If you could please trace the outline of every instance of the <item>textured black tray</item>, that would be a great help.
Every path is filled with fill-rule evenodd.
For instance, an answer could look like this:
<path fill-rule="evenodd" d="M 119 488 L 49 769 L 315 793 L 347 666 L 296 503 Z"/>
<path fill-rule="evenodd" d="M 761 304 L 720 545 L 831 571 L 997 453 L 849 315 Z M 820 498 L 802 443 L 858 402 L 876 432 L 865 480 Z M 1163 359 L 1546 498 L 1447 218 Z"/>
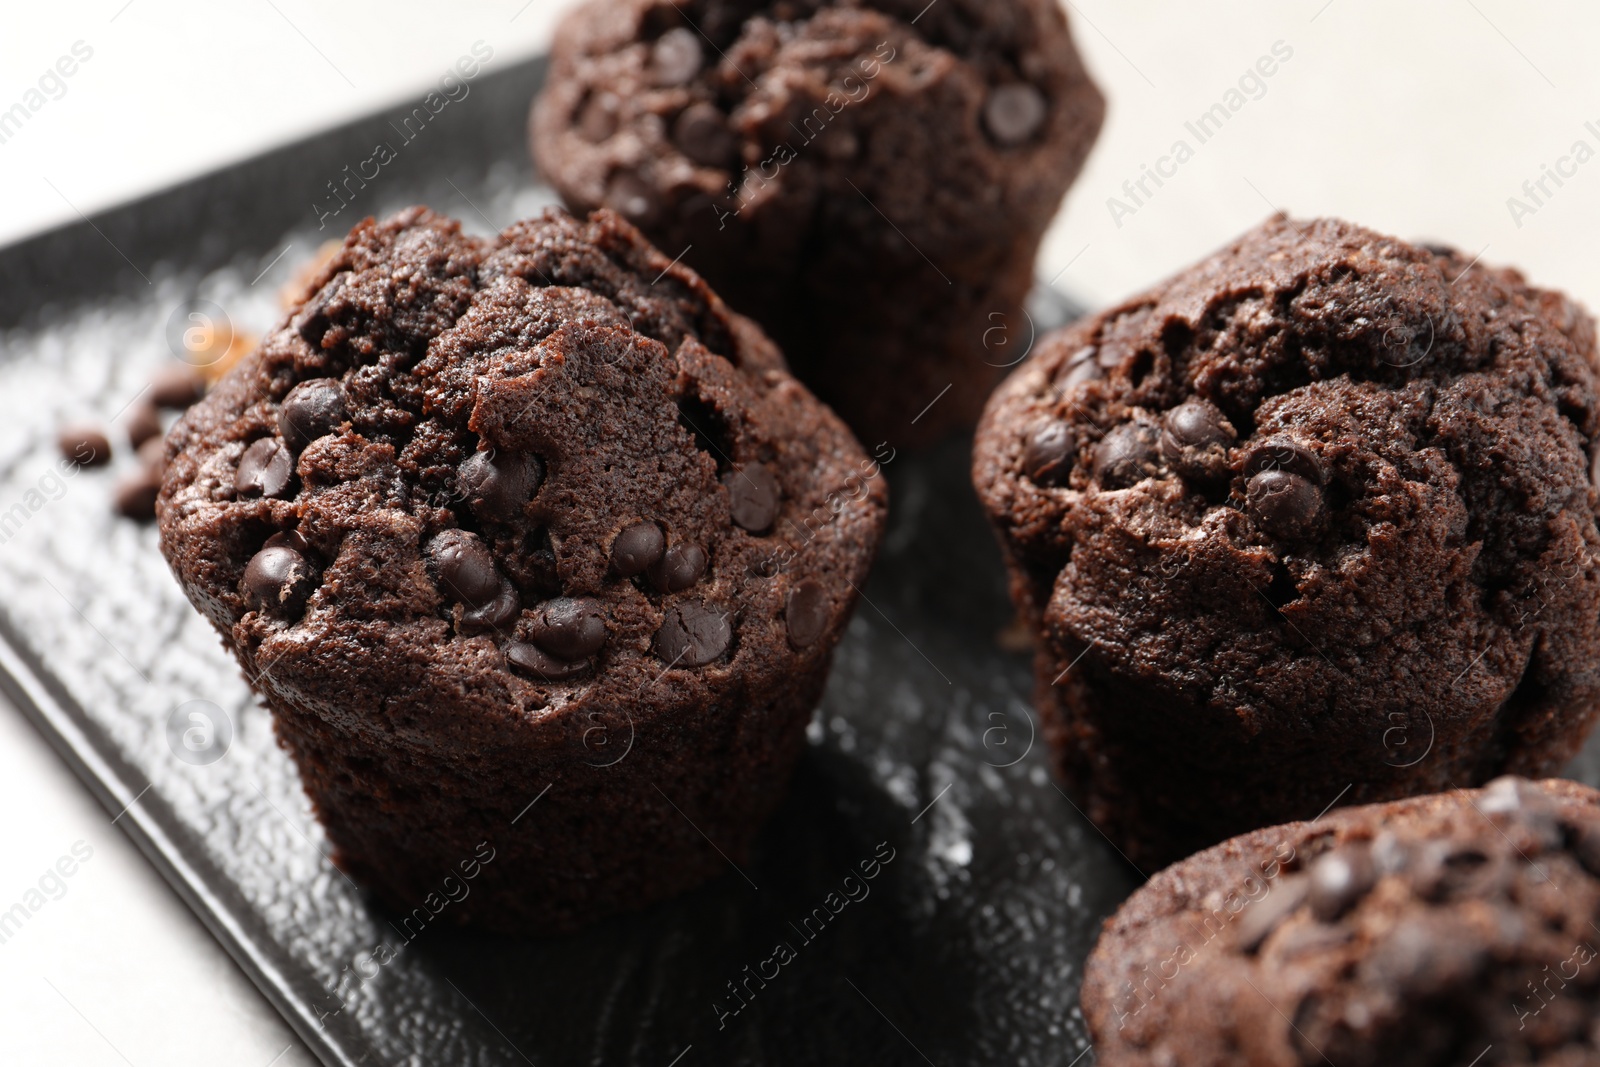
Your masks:
<path fill-rule="evenodd" d="M 1081 967 L 1101 921 L 1140 880 L 1049 781 L 1029 702 L 1028 662 L 995 641 L 1010 618 L 996 552 L 968 486 L 966 443 L 888 462 L 893 521 L 880 561 L 842 648 L 791 797 L 766 830 L 752 863 L 689 896 L 561 940 L 515 941 L 430 925 L 410 941 L 324 858 L 325 844 L 269 723 L 209 627 L 185 602 L 157 552 L 154 530 L 111 518 L 108 501 L 115 469 L 58 478 L 53 433 L 64 418 L 115 419 L 171 353 L 168 326 L 198 299 L 221 308 L 237 329 L 260 332 L 277 317 L 275 290 L 323 241 L 365 214 L 423 201 L 487 232 L 554 200 L 534 179 L 523 152 L 523 117 L 543 71 L 539 61 L 486 74 L 442 114 L 323 232 L 313 219 L 330 181 L 396 133 L 381 115 L 0 252 L 0 606 L 0 687 L 28 713 L 147 856 L 326 1064 L 1039 1064 L 1079 1063 L 1087 1046 L 1077 1001 Z M 1066 301 L 1041 291 L 1030 323 L 1011 324 L 1011 352 L 1072 313 Z M 232 734 L 197 758 L 182 745 L 197 710 Z M 802 934 L 805 919 L 849 889 L 859 898 Z M 894 853 L 871 883 L 846 883 L 861 861 Z M 750 978 L 781 943 L 794 951 L 775 977 Z M 751 990 L 739 1012 L 729 983 Z"/>

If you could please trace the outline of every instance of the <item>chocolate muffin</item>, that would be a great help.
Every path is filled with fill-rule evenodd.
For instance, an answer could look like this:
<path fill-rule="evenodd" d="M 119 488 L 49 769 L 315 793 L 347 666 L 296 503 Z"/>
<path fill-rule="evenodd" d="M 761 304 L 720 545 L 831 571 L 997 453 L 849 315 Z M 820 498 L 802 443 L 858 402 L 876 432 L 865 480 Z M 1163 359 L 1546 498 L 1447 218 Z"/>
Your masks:
<path fill-rule="evenodd" d="M 1037 699 L 1060 774 L 1085 813 L 1147 870 L 1239 832 L 1316 813 L 1336 799 L 1362 803 L 1481 783 L 1503 772 L 1547 776 L 1573 756 L 1594 723 L 1600 660 L 1600 545 L 1590 467 L 1599 432 L 1594 321 L 1571 301 L 1446 249 L 1418 248 L 1343 222 L 1275 219 L 1152 291 L 1052 335 L 993 396 L 977 435 L 973 476 L 1009 563 L 1014 601 L 1037 637 Z"/>
<path fill-rule="evenodd" d="M 1389 1067 L 1494 1067 L 1501 1064 L 1584 1066 L 1600 1060 L 1600 793 L 1573 782 L 1505 777 L 1478 791 L 1456 791 L 1335 812 L 1324 819 L 1263 829 L 1229 840 L 1157 874 L 1109 920 L 1086 968 L 1081 1004 L 1102 1067 L 1297 1067 L 1314 1064 L 1381 1064 Z"/>
<path fill-rule="evenodd" d="M 214 623 L 267 703 L 344 869 L 406 915 L 442 898 L 442 880 L 471 867 L 471 890 L 442 911 L 448 920 L 508 931 L 556 931 L 677 893 L 737 864 L 784 790 L 832 656 L 875 551 L 886 513 L 884 484 L 844 425 L 788 374 L 778 349 L 685 267 L 651 247 L 630 224 L 604 210 L 582 222 L 555 210 L 484 240 L 462 235 L 457 223 L 417 208 L 356 226 L 302 304 L 172 430 L 159 508 L 162 549 L 192 602 Z"/>
<path fill-rule="evenodd" d="M 549 79 L 531 117 L 534 160 L 574 211 L 609 205 L 638 225 L 670 255 L 682 254 L 738 310 L 754 316 L 780 344 L 798 374 L 867 440 L 916 445 L 975 422 L 985 396 L 1033 336 L 1023 310 L 1039 240 L 1099 131 L 1105 105 L 1082 65 L 1057 0 L 592 0 L 570 13 L 557 31 Z"/>

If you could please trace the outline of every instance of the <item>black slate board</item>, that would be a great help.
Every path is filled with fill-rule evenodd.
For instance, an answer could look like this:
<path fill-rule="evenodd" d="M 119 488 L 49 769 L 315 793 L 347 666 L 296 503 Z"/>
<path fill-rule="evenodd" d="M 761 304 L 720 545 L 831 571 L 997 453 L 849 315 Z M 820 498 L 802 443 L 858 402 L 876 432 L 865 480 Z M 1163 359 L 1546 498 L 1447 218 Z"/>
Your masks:
<path fill-rule="evenodd" d="M 1077 997 L 1081 967 L 1101 922 L 1140 880 L 1049 780 L 1030 705 L 1027 659 L 996 644 L 1010 616 L 997 556 L 967 481 L 967 442 L 888 462 L 893 519 L 881 559 L 844 643 L 791 796 L 765 832 L 752 863 L 683 898 L 560 940 L 516 941 L 431 925 L 410 941 L 329 863 L 290 762 L 273 742 L 269 718 L 165 569 L 152 529 L 112 518 L 108 502 L 118 468 L 59 477 L 53 431 L 66 418 L 114 419 L 171 354 L 168 324 L 197 298 L 222 307 L 236 329 L 261 332 L 278 316 L 274 290 L 326 239 L 362 215 L 423 201 L 486 233 L 553 201 L 523 155 L 523 117 L 544 71 L 540 60 L 488 74 L 389 164 L 336 223 L 319 232 L 312 207 L 342 170 L 394 136 L 389 114 L 371 118 L 0 252 L 0 525 L 0 687 L 37 724 L 164 876 L 327 1065 L 351 1064 L 1071 1064 L 1088 1061 Z M 227 752 L 208 764 L 178 758 L 193 709 L 231 728 Z M 1070 303 L 1043 289 L 1013 342 L 1071 318 Z M 872 882 L 845 883 L 862 861 L 893 854 Z M 856 896 L 825 923 L 805 919 L 847 890 Z M 782 942 L 794 956 L 773 975 L 770 962 Z M 1596 780 L 1593 746 L 1580 777 Z"/>

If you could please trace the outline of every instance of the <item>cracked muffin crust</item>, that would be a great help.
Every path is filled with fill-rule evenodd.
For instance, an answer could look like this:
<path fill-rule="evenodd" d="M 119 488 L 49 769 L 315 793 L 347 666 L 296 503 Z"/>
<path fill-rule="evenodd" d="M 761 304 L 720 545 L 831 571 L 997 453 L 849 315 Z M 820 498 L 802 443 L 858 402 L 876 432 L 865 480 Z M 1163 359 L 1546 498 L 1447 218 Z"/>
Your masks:
<path fill-rule="evenodd" d="M 1600 547 L 1590 467 L 1600 433 L 1593 320 L 1570 300 L 1445 249 L 1422 249 L 1337 220 L 1294 223 L 1279 217 L 1147 294 L 1056 333 L 993 396 L 978 433 L 973 478 L 1005 550 L 1018 609 L 1036 635 L 1037 698 L 1059 772 L 1090 818 L 1147 870 L 1253 827 L 1314 815 L 1332 801 L 1369 802 L 1482 782 L 1500 773 L 1553 774 L 1574 754 L 1594 722 L 1600 658 Z"/>
<path fill-rule="evenodd" d="M 788 374 L 777 348 L 687 269 L 651 247 L 631 225 L 604 210 L 583 221 L 553 210 L 486 240 L 462 235 L 456 222 L 417 208 L 356 226 L 301 306 L 172 430 L 160 507 L 161 546 L 190 599 L 214 623 L 269 706 L 344 866 L 402 912 L 417 908 L 484 841 L 494 856 L 451 918 L 503 930 L 557 930 L 670 895 L 727 869 L 720 850 L 737 861 L 783 792 L 832 655 L 876 549 L 886 513 L 884 484 L 845 426 Z"/>
<path fill-rule="evenodd" d="M 1484 788 L 1337 811 L 1315 821 L 1267 828 L 1227 841 L 1157 874 L 1108 921 L 1086 968 L 1081 1005 L 1103 1067 L 1293 1067 L 1329 1063 L 1421 1067 L 1525 1065 L 1576 1067 L 1600 1060 L 1600 793 L 1572 781 L 1503 778 Z"/>
<path fill-rule="evenodd" d="M 1059 0 L 696 0 L 593 0 L 574 9 L 557 31 L 549 80 L 531 115 L 531 140 L 536 163 L 575 211 L 609 205 L 640 226 L 668 255 L 682 254 L 735 308 L 756 318 L 782 348 L 797 373 L 867 440 L 917 445 L 974 422 L 986 395 L 1031 336 L 1022 311 L 1040 238 L 1098 133 L 1105 106 L 1079 60 Z M 916 415 L 951 384 L 955 387 L 922 417 Z"/>

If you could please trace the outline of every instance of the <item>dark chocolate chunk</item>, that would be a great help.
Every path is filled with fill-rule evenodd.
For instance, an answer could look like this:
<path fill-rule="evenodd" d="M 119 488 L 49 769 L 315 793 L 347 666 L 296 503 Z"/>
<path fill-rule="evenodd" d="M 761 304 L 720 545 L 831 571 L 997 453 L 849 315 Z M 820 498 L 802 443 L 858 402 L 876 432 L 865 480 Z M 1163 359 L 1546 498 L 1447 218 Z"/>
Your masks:
<path fill-rule="evenodd" d="M 1096 357 L 1097 349 L 1092 346 L 1085 346 L 1073 354 L 1057 372 L 1057 377 L 1063 393 L 1085 382 L 1103 378 L 1104 371 Z"/>
<path fill-rule="evenodd" d="M 623 577 L 631 577 L 643 573 L 662 559 L 665 548 L 665 537 L 660 527 L 652 522 L 639 522 L 625 528 L 618 533 L 611 546 L 611 562 L 616 573 Z"/>
<path fill-rule="evenodd" d="M 591 664 L 585 660 L 572 661 L 562 660 L 550 655 L 535 645 L 524 642 L 511 642 L 504 650 L 505 659 L 515 667 L 548 681 L 564 681 L 582 674 L 591 668 Z"/>
<path fill-rule="evenodd" d="M 458 530 L 447 530 L 435 537 L 429 544 L 429 554 L 442 589 L 450 598 L 470 609 L 489 604 L 501 595 L 505 583 L 496 568 L 492 553 L 475 534 Z"/>
<path fill-rule="evenodd" d="M 1094 452 L 1093 473 L 1097 482 L 1105 489 L 1118 489 L 1130 487 L 1145 478 L 1158 473 L 1157 456 L 1157 432 L 1152 425 L 1132 421 L 1114 428 L 1097 445 Z"/>
<path fill-rule="evenodd" d="M 592 599 L 562 597 L 541 604 L 528 631 L 532 641 L 546 651 L 564 660 L 579 660 L 594 655 L 604 646 L 608 635 L 600 604 Z"/>
<path fill-rule="evenodd" d="M 598 144 L 612 137 L 617 131 L 619 123 L 618 112 L 620 101 L 613 93 L 598 93 L 591 96 L 582 108 L 577 121 L 578 132 L 586 140 L 594 144 Z"/>
<path fill-rule="evenodd" d="M 732 630 L 727 615 L 696 600 L 686 600 L 668 608 L 661 626 L 656 635 L 656 648 L 658 656 L 669 665 L 683 667 L 696 667 L 708 664 L 724 655 L 731 642 Z"/>
<path fill-rule="evenodd" d="M 278 425 L 282 438 L 293 452 L 298 453 L 313 441 L 334 431 L 347 419 L 342 389 L 336 380 L 329 378 L 319 378 L 298 383 L 285 397 L 278 413 Z"/>
<path fill-rule="evenodd" d="M 147 469 L 140 469 L 119 481 L 114 491 L 113 504 L 118 514 L 137 521 L 148 521 L 155 518 L 155 508 L 160 489 L 160 477 Z"/>
<path fill-rule="evenodd" d="M 695 162 L 710 167 L 728 167 L 734 160 L 737 142 L 722 111 L 710 102 L 700 102 L 691 105 L 680 114 L 673 126 L 673 140 L 686 156 Z"/>
<path fill-rule="evenodd" d="M 104 465 L 112 459 L 112 447 L 107 434 L 96 426 L 72 425 L 63 428 L 58 435 L 58 447 L 62 455 L 79 466 L 92 467 Z"/>
<path fill-rule="evenodd" d="M 1163 461 L 1181 476 L 1192 481 L 1213 482 L 1222 480 L 1228 473 L 1227 450 L 1235 436 L 1233 428 L 1221 411 L 1207 400 L 1195 398 L 1181 404 L 1165 413 L 1160 441 L 1160 454 Z"/>
<path fill-rule="evenodd" d="M 1065 486 L 1076 461 L 1077 443 L 1075 431 L 1065 422 L 1053 419 L 1038 423 L 1026 441 L 1023 456 L 1023 470 L 1027 477 L 1037 485 L 1051 487 Z"/>
<path fill-rule="evenodd" d="M 655 219 L 658 209 L 656 194 L 651 185 L 639 176 L 629 171 L 618 171 L 608 182 L 604 200 L 605 206 L 612 208 L 635 224 L 647 225 Z"/>
<path fill-rule="evenodd" d="M 700 70 L 703 60 L 702 38 L 693 30 L 686 27 L 678 27 L 663 34 L 654 44 L 651 55 L 653 73 L 656 84 L 664 86 L 678 86 L 689 82 Z"/>
<path fill-rule="evenodd" d="M 1274 884 L 1269 882 L 1270 890 L 1265 897 L 1253 902 L 1241 918 L 1237 932 L 1239 950 L 1248 953 L 1254 953 L 1271 933 L 1276 929 L 1305 902 L 1309 890 L 1308 879 L 1302 875 L 1289 875 Z"/>
<path fill-rule="evenodd" d="M 1252 445 L 1245 459 L 1243 473 L 1247 478 L 1264 470 L 1280 470 L 1296 473 L 1319 486 L 1327 483 L 1327 471 L 1325 463 L 1317 452 L 1291 437 L 1280 435 Z"/>
<path fill-rule="evenodd" d="M 510 582 L 502 578 L 499 589 L 491 599 L 481 605 L 471 606 L 464 605 L 459 626 L 463 632 L 479 632 L 487 630 L 501 630 L 515 619 L 521 610 L 520 597 Z"/>
<path fill-rule="evenodd" d="M 129 413 L 125 424 L 128 437 L 133 447 L 137 448 L 146 441 L 161 434 L 162 428 L 160 413 L 153 404 L 144 399 L 135 403 Z"/>
<path fill-rule="evenodd" d="M 824 588 L 817 582 L 808 579 L 802 581 L 791 590 L 786 598 L 785 617 L 789 643 L 796 649 L 804 649 L 815 643 L 826 630 L 830 611 L 829 598 Z"/>
<path fill-rule="evenodd" d="M 765 464 L 750 464 L 730 471 L 722 476 L 722 481 L 729 491 L 732 518 L 735 524 L 753 533 L 762 533 L 770 529 L 778 513 L 782 490 L 776 478 Z"/>
<path fill-rule="evenodd" d="M 245 449 L 236 469 L 234 482 L 236 493 L 241 497 L 261 496 L 271 498 L 280 496 L 288 486 L 294 471 L 292 456 L 277 438 L 260 438 Z"/>
<path fill-rule="evenodd" d="M 1270 467 L 1253 475 L 1247 484 L 1246 496 L 1249 513 L 1260 528 L 1270 536 L 1285 539 L 1302 539 L 1314 532 L 1323 507 L 1322 493 L 1316 485 L 1300 474 Z"/>
<path fill-rule="evenodd" d="M 1047 113 L 1047 103 L 1041 91 L 1029 83 L 1013 83 L 997 87 L 990 92 L 983 111 L 984 124 L 992 138 L 1001 146 L 1012 147 L 1022 144 L 1033 136 L 1043 123 Z"/>
<path fill-rule="evenodd" d="M 1320 921 L 1333 922 L 1364 896 L 1376 883 L 1376 873 L 1368 847 L 1363 844 L 1351 844 L 1324 854 L 1313 863 L 1309 873 L 1310 882 L 1309 901 L 1313 915 Z"/>
<path fill-rule="evenodd" d="M 151 401 L 159 407 L 180 410 L 193 405 L 205 394 L 205 380 L 197 370 L 186 364 L 173 364 L 165 366 L 152 376 L 149 396 Z"/>
<path fill-rule="evenodd" d="M 280 541 L 276 543 L 270 542 L 254 555 L 245 569 L 243 583 L 247 598 L 256 606 L 279 615 L 292 616 L 300 611 L 310 594 L 312 586 L 311 568 L 305 556 L 287 543 Z"/>
<path fill-rule="evenodd" d="M 648 571 L 649 580 L 660 592 L 674 592 L 686 589 L 695 584 L 704 573 L 708 564 L 707 554 L 699 545 L 689 543 L 671 545 L 666 548 L 661 557 Z"/>
<path fill-rule="evenodd" d="M 538 457 L 528 453 L 480 452 L 473 453 L 458 469 L 458 482 L 462 494 L 477 517 L 485 521 L 510 523 L 521 517 L 526 506 L 537 493 L 544 479 L 544 466 Z"/>

